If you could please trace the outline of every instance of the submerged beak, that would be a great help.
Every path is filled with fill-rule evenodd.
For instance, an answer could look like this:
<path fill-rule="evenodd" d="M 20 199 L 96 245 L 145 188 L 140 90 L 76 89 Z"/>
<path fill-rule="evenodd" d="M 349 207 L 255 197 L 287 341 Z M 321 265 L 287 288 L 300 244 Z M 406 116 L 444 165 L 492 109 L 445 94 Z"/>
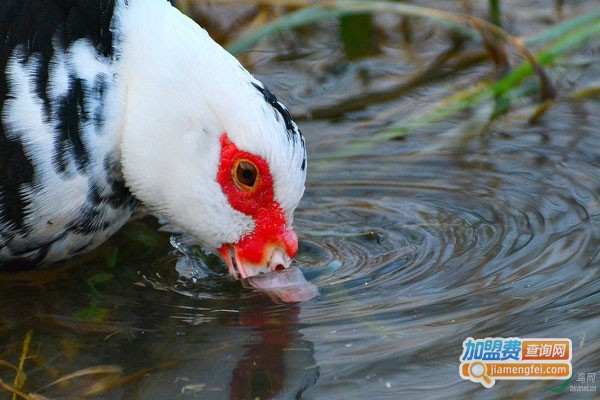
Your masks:
<path fill-rule="evenodd" d="M 298 247 L 297 238 L 295 234 L 292 230 L 287 230 L 275 241 L 270 241 L 266 243 L 260 240 L 254 241 L 253 235 L 243 238 L 238 244 L 225 244 L 218 250 L 228 267 L 230 273 L 234 278 L 241 279 L 267 273 L 284 271 L 290 267 L 292 259 L 295 255 Z"/>

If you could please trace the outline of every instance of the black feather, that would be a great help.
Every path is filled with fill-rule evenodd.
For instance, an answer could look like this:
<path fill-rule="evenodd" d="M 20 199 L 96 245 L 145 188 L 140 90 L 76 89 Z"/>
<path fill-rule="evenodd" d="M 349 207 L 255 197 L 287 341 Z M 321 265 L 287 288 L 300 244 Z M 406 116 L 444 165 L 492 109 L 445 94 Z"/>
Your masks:
<path fill-rule="evenodd" d="M 275 95 L 265 86 L 261 86 L 253 82 L 252 84 L 263 96 L 266 102 L 272 106 L 279 114 L 283 119 L 287 132 L 288 138 L 296 140 L 296 136 L 300 136 L 300 132 L 297 127 L 293 121 L 291 116 L 288 110 L 283 104 L 279 102 Z"/>
<path fill-rule="evenodd" d="M 98 57 L 108 63 L 115 60 L 115 43 L 112 29 L 115 0 L 0 0 L 0 116 L 2 120 L 0 127 L 0 253 L 13 258 L 9 266 L 36 264 L 43 261 L 53 244 L 71 234 L 93 236 L 116 222 L 110 218 L 121 218 L 136 206 L 137 202 L 125 186 L 115 161 L 108 155 L 94 155 L 96 162 L 104 163 L 106 176 L 90 176 L 88 169 L 94 149 L 87 148 L 87 142 L 82 135 L 84 126 L 93 126 L 96 135 L 104 132 L 104 102 L 109 90 L 111 76 L 100 74 L 91 82 L 84 82 L 75 71 L 68 71 L 68 87 L 59 98 L 50 98 L 49 90 L 54 52 L 64 52 L 74 43 L 83 39 L 92 46 Z M 27 209 L 43 182 L 36 181 L 36 166 L 19 138 L 29 135 L 7 121 L 7 103 L 14 100 L 9 83 L 10 73 L 7 66 L 15 61 L 23 66 L 35 67 L 29 78 L 35 96 L 42 106 L 42 119 L 53 129 L 54 141 L 52 148 L 39 150 L 51 156 L 54 172 L 64 180 L 73 179 L 68 173 L 74 171 L 88 180 L 87 194 L 78 214 L 72 216 L 72 220 L 64 225 L 60 234 L 50 237 L 37 234 L 37 240 L 27 239 L 37 226 L 27 226 Z M 60 192 L 49 201 L 62 202 L 71 201 Z M 116 210 L 123 210 L 121 214 L 104 212 L 106 207 Z M 90 109 L 89 104 L 98 105 Z"/>

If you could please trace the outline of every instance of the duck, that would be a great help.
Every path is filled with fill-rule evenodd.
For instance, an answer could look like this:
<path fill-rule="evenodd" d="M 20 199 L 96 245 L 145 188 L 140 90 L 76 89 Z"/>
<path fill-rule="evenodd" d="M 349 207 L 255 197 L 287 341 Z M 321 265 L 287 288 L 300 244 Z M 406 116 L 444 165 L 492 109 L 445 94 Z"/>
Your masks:
<path fill-rule="evenodd" d="M 114 234 L 141 208 L 198 240 L 204 247 L 221 256 L 231 276 L 239 279 L 287 269 L 298 251 L 298 240 L 292 218 L 304 192 L 307 163 L 305 139 L 287 109 L 265 85 L 251 75 L 240 62 L 210 38 L 205 30 L 166 0 L 2 0 L 0 7 L 0 245 L 0 268 L 38 268 L 90 252 Z"/>

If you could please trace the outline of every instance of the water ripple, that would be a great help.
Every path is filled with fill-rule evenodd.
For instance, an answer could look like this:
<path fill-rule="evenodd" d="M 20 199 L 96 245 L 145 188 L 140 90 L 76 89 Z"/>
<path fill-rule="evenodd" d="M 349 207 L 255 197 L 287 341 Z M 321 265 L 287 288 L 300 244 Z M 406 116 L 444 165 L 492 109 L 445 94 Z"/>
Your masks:
<path fill-rule="evenodd" d="M 486 155 L 461 157 L 439 154 L 426 160 L 405 155 L 402 161 L 385 159 L 376 166 L 366 160 L 352 160 L 352 174 L 348 176 L 346 161 L 334 166 L 330 161 L 316 166 L 316 183 L 308 189 L 309 204 L 298 212 L 297 222 L 303 242 L 299 264 L 322 290 L 322 297 L 303 306 L 303 321 L 309 326 L 304 330 L 307 337 L 327 335 L 321 356 L 325 363 L 345 368 L 339 375 L 366 378 L 372 365 L 415 363 L 420 351 L 447 354 L 447 342 L 452 341 L 455 353 L 466 336 L 511 335 L 567 336 L 563 318 L 577 318 L 593 307 L 590 299 L 598 290 L 598 272 L 591 266 L 597 262 L 600 231 L 597 218 L 600 201 L 599 181 L 585 164 L 566 169 L 559 164 L 538 168 L 514 154 L 490 157 Z M 334 182 L 320 182 L 320 177 L 338 175 L 346 177 Z M 370 361 L 357 364 L 350 361 L 360 356 Z M 421 376 L 419 370 L 404 375 Z"/>

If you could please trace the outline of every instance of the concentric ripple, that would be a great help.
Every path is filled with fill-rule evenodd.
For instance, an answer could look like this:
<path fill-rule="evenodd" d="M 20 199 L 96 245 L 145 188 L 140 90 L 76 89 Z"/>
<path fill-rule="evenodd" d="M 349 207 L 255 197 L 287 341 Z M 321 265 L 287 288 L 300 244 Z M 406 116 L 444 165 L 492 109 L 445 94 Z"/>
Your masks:
<path fill-rule="evenodd" d="M 550 152 L 543 157 L 526 147 L 513 142 L 500 142 L 494 153 L 457 154 L 451 150 L 424 157 L 420 154 L 381 157 L 375 164 L 372 159 L 345 160 L 336 165 L 325 161 L 315 167 L 318 182 L 309 187 L 310 202 L 298 212 L 297 223 L 304 238 L 299 264 L 322 290 L 322 297 L 303 307 L 303 320 L 308 326 L 308 335 L 327 332 L 321 356 L 325 362 L 341 367 L 324 380 L 334 381 L 343 375 L 358 394 L 369 396 L 364 380 L 389 378 L 389 382 L 402 382 L 402 377 L 453 374 L 444 364 L 450 350 L 457 361 L 463 338 L 507 335 L 563 337 L 573 333 L 565 319 L 581 326 L 582 336 L 591 335 L 589 319 L 582 323 L 579 318 L 599 313 L 593 310 L 600 286 L 598 281 L 600 188 L 598 163 L 590 165 L 585 156 Z M 410 364 L 440 360 L 426 372 L 411 369 Z M 348 176 L 335 182 L 319 182 L 319 177 Z M 389 364 L 406 365 L 401 372 L 384 368 Z M 372 362 L 352 363 L 359 355 Z M 332 386 L 327 389 L 335 399 L 338 393 Z"/>

